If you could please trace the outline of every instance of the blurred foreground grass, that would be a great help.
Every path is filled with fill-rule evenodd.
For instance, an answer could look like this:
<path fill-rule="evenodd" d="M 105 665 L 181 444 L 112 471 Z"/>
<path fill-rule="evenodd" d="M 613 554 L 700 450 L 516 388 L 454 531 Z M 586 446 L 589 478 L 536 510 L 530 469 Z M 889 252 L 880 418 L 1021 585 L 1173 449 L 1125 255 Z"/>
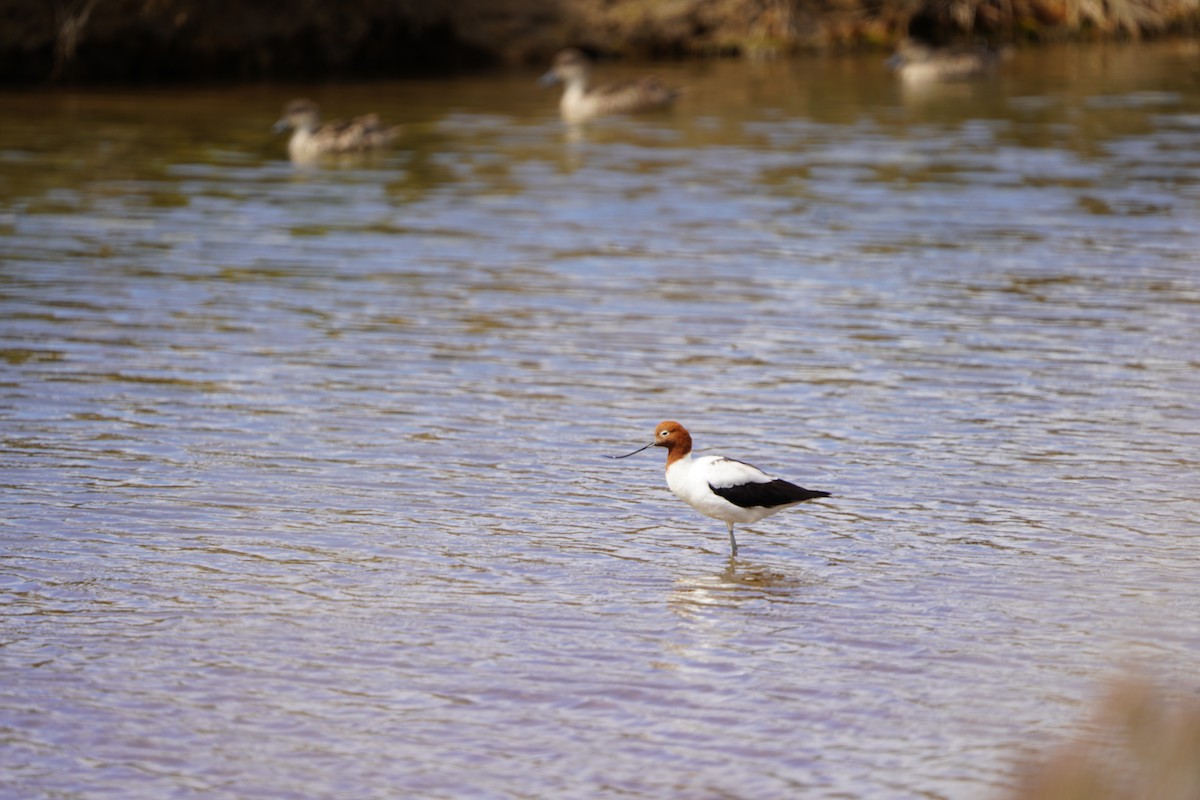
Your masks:
<path fill-rule="evenodd" d="M 1052 752 L 1043 763 L 1029 767 L 1011 800 L 1200 800 L 1200 695 L 1194 687 L 1186 691 L 1169 691 L 1143 678 L 1126 678 L 1112 688 L 1099 704 L 1097 712 L 1077 738 Z"/>

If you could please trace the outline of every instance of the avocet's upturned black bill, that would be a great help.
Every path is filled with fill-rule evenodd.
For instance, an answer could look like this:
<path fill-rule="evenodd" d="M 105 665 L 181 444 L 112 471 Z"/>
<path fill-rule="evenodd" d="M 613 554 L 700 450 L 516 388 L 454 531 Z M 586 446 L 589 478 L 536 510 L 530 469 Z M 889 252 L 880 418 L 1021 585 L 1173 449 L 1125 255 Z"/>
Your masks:
<path fill-rule="evenodd" d="M 692 457 L 692 440 L 687 430 L 676 421 L 664 421 L 658 425 L 652 443 L 630 453 L 609 458 L 626 458 L 654 446 L 667 447 L 666 477 L 668 485 L 674 494 L 703 515 L 727 522 L 732 556 L 737 556 L 737 545 L 733 529 L 735 523 L 752 523 L 799 503 L 818 498 L 831 496 L 828 492 L 806 489 L 766 473 L 746 463 L 719 456 Z"/>
<path fill-rule="evenodd" d="M 657 442 L 652 442 L 630 453 L 622 455 L 612 456 L 607 457 L 614 459 L 619 459 L 626 458 L 641 452 L 657 444 Z"/>

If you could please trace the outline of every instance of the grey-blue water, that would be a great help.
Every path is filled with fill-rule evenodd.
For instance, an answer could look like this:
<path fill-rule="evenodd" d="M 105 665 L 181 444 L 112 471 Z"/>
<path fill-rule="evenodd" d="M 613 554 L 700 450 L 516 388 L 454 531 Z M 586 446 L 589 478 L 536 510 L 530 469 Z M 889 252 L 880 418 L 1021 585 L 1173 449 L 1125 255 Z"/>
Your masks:
<path fill-rule="evenodd" d="M 1019 51 L 995 81 L 904 93 L 876 58 L 655 65 L 689 92 L 674 113 L 565 130 L 534 72 L 430 82 L 138 92 L 0 94 L 0 796 L 33 800 L 216 798 L 1002 798 L 1023 763 L 1073 731 L 1106 681 L 1130 668 L 1178 686 L 1195 680 L 1200 638 L 1200 86 L 1194 45 Z M 690 427 L 700 451 L 734 456 L 832 496 L 740 530 L 740 557 L 730 561 L 724 524 L 698 516 L 665 489 L 661 450 L 617 462 L 669 417 Z M 286 99 L 311 94 L 332 117 L 373 111 L 407 128 L 395 148 L 371 160 L 293 167 L 269 127 Z M 645 65 L 606 65 L 609 76 L 639 73 Z"/>

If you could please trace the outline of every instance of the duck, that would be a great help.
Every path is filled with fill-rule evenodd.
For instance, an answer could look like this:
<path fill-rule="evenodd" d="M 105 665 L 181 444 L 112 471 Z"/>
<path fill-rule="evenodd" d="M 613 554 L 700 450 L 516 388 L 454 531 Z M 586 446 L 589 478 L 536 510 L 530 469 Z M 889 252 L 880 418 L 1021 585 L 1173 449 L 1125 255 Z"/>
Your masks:
<path fill-rule="evenodd" d="M 544 87 L 562 83 L 564 88 L 559 107 L 563 120 L 573 124 L 604 116 L 662 110 L 671 107 L 681 94 L 679 89 L 667 86 L 654 77 L 648 76 L 637 80 L 589 86 L 592 62 L 583 52 L 575 48 L 565 48 L 554 56 L 549 70 L 539 80 Z"/>
<path fill-rule="evenodd" d="M 913 84 L 970 80 L 984 77 L 993 73 L 1002 58 L 999 53 L 986 47 L 954 48 L 937 48 L 911 38 L 907 38 L 900 41 L 895 52 L 885 63 L 906 83 Z"/>
<path fill-rule="evenodd" d="M 401 127 L 384 127 L 377 114 L 372 113 L 347 120 L 338 120 L 321 124 L 318 104 L 306 98 L 298 98 L 288 102 L 284 107 L 280 119 L 274 124 L 274 132 L 278 134 L 291 128 L 293 132 L 288 142 L 288 154 L 293 161 L 309 161 L 327 155 L 368 152 L 384 147 L 400 133 Z"/>
<path fill-rule="evenodd" d="M 691 436 L 687 429 L 677 421 L 667 420 L 658 424 L 650 443 L 630 453 L 609 458 L 626 458 L 654 446 L 667 448 L 666 479 L 669 488 L 674 494 L 702 515 L 726 522 L 732 558 L 737 556 L 738 548 L 733 525 L 754 523 L 781 511 L 807 501 L 832 496 L 829 492 L 807 489 L 768 473 L 744 462 L 718 455 L 693 457 Z"/>

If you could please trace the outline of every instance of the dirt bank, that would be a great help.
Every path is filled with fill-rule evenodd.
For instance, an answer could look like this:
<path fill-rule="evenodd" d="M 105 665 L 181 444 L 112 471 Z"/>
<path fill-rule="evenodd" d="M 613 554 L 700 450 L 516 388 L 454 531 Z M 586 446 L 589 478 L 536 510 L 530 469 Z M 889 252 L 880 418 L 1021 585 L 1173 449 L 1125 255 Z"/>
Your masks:
<path fill-rule="evenodd" d="M 760 55 L 835 47 L 885 47 L 910 31 L 936 39 L 984 37 L 995 42 L 1101 36 L 1137 37 L 1175 31 L 1192 33 L 1200 19 L 1200 0 L 678 0 L 355 0 L 0 0 L 0 80 L 9 83 L 288 79 L 293 78 L 392 76 L 475 68 L 494 63 L 541 63 L 557 48 L 569 42 L 602 53 L 643 56 Z"/>

